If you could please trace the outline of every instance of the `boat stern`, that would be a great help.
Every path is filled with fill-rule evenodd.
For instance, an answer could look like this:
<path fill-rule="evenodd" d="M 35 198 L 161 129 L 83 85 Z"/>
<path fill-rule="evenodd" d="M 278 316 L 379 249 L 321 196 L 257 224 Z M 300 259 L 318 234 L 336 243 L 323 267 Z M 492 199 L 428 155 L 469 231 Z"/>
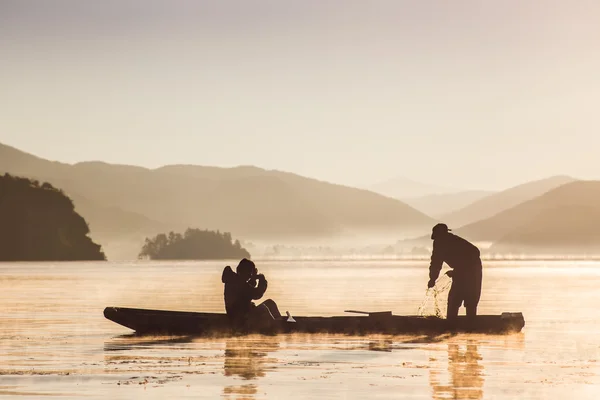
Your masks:
<path fill-rule="evenodd" d="M 513 331 L 520 332 L 525 325 L 525 320 L 522 312 L 503 312 L 501 315 L 501 320 L 505 322 L 509 328 L 508 330 Z"/>

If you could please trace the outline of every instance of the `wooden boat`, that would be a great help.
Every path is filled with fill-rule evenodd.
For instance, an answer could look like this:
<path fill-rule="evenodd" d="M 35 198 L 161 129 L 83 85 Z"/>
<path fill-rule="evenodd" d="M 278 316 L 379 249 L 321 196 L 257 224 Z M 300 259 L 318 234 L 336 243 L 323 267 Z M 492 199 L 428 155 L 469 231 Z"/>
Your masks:
<path fill-rule="evenodd" d="M 286 333 L 321 333 L 364 334 L 376 333 L 387 334 L 436 334 L 448 332 L 466 332 L 500 334 L 520 332 L 525 323 L 522 313 L 503 313 L 499 315 L 478 315 L 474 321 L 469 321 L 462 315 L 451 325 L 447 320 L 438 317 L 406 316 L 392 315 L 391 311 L 381 312 L 357 312 L 366 314 L 361 316 L 305 317 L 288 317 L 265 326 L 246 327 L 242 333 L 263 333 L 267 334 Z M 188 334 L 199 335 L 232 334 L 239 330 L 233 329 L 225 313 L 207 313 L 157 310 L 113 307 L 106 307 L 103 315 L 110 320 L 135 331 L 139 334 Z"/>

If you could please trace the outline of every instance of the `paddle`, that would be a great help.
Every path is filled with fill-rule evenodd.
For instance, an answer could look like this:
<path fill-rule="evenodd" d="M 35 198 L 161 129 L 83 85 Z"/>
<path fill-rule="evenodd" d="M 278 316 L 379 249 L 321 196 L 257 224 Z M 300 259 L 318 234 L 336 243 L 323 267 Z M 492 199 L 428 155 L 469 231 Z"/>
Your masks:
<path fill-rule="evenodd" d="M 391 316 L 393 312 L 389 311 L 370 312 L 355 310 L 344 310 L 344 312 L 353 313 L 366 314 L 370 316 Z"/>

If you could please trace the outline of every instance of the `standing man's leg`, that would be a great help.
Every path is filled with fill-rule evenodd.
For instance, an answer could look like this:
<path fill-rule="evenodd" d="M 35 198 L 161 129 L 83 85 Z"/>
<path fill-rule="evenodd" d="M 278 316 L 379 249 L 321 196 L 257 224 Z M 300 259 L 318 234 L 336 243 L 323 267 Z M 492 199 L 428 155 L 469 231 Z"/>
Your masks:
<path fill-rule="evenodd" d="M 462 292 L 460 287 L 456 283 L 456 281 L 453 281 L 451 288 L 448 295 L 447 313 L 447 317 L 446 317 L 449 322 L 453 322 L 457 319 L 459 309 L 462 303 Z"/>
<path fill-rule="evenodd" d="M 482 284 L 482 274 L 481 261 L 478 266 L 473 273 L 471 281 L 467 290 L 468 294 L 465 299 L 465 305 L 467 317 L 470 319 L 474 319 L 477 314 L 477 307 L 481 296 Z"/>

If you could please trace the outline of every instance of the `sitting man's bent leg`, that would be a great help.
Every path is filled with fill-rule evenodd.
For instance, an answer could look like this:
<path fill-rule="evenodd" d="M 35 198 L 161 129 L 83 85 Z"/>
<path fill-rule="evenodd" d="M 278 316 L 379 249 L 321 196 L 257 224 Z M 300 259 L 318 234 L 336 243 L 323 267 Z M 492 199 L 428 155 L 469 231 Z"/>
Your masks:
<path fill-rule="evenodd" d="M 269 311 L 273 319 L 281 319 L 282 316 L 276 304 L 272 299 L 268 299 L 261 303 L 258 307 L 262 306 L 266 307 Z"/>
<path fill-rule="evenodd" d="M 251 329 L 249 330 L 265 332 L 263 331 L 269 331 L 278 325 L 277 324 L 272 315 L 269 309 L 265 305 L 261 304 L 254 307 L 249 314 L 248 319 L 248 327 Z"/>

